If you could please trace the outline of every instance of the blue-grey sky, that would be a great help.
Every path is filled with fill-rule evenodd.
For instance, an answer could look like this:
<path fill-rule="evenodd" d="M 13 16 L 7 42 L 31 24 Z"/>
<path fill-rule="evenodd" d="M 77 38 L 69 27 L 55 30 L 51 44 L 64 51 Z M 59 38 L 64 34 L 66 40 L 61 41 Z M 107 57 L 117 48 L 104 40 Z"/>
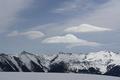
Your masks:
<path fill-rule="evenodd" d="M 120 46 L 120 9 L 119 11 L 120 5 L 120 0 L 0 0 L 0 52 L 11 53 L 19 53 L 24 50 L 27 51 L 37 53 L 57 53 L 61 51 L 66 52 L 72 52 L 76 53 L 85 52 L 91 52 L 104 50 L 115 51 L 119 52 Z"/>

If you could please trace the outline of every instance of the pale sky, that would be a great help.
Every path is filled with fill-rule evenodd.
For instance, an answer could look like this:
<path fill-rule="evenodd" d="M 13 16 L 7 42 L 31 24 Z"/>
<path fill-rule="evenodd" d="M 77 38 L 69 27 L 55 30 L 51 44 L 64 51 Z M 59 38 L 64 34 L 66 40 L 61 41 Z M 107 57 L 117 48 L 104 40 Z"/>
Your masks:
<path fill-rule="evenodd" d="M 29 52 L 40 53 L 45 54 L 43 53 L 52 54 L 50 53 L 67 52 L 79 53 L 82 52 L 86 53 L 89 52 L 94 52 L 104 50 L 106 50 L 118 52 L 120 48 L 120 0 L 0 0 L 0 49 L 0 53 L 4 52 L 5 53 L 19 53 L 24 50 Z"/>

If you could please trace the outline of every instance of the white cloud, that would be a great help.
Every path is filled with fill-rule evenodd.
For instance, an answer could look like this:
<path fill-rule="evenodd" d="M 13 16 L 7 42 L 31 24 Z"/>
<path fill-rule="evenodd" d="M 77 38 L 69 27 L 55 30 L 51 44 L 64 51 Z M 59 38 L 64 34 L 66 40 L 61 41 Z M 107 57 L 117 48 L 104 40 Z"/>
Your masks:
<path fill-rule="evenodd" d="M 101 45 L 99 43 L 87 41 L 87 40 L 80 39 L 74 35 L 72 34 L 68 34 L 64 36 L 57 36 L 48 38 L 44 40 L 43 39 L 43 43 L 61 43 L 73 45 L 75 46 L 77 43 L 77 47 L 78 45 L 81 46 L 96 46 Z"/>
<path fill-rule="evenodd" d="M 82 16 L 80 15 L 75 18 L 72 18 L 69 22 L 68 20 L 69 24 L 75 24 L 78 23 L 76 24 L 80 23 L 78 24 L 82 23 L 86 23 L 90 24 L 97 25 L 104 27 L 110 28 L 116 30 L 120 29 L 119 25 L 120 26 L 119 22 L 120 24 L 120 9 L 119 11 L 120 5 L 120 0 L 109 0 L 108 2 L 95 9 L 96 10 L 86 13 L 88 14 L 86 17 L 86 15 L 81 18 L 83 19 L 79 18 Z"/>
<path fill-rule="evenodd" d="M 33 0 L 0 0 L 0 32 L 4 32 L 5 31 L 14 23 L 16 22 L 14 21 L 16 21 L 18 17 L 18 13 L 22 10 L 28 7 L 28 6 L 31 2 Z"/>
<path fill-rule="evenodd" d="M 113 31 L 120 30 L 120 23 L 119 25 L 120 21 L 120 9 L 119 11 L 120 5 L 120 0 L 107 0 L 107 2 L 103 4 L 99 5 L 101 6 L 96 7 L 96 5 L 91 6 L 96 8 L 92 11 L 91 9 L 87 11 L 89 12 L 86 13 L 84 12 L 80 10 L 77 11 L 82 12 L 84 13 L 82 14 L 86 14 L 84 15 L 78 14 L 75 16 L 74 16 L 75 14 L 71 16 L 69 16 L 71 17 L 65 20 L 64 18 L 64 26 L 61 25 L 61 29 L 63 26 L 64 28 L 71 27 L 85 23 L 94 25 L 100 27 L 98 26 L 105 28 L 103 27 L 110 29 L 115 30 Z M 70 14 L 72 13 L 67 13 Z M 60 26 L 59 24 L 58 26 Z M 84 6 L 83 7 L 84 9 Z"/>
<path fill-rule="evenodd" d="M 13 31 L 12 33 L 8 34 L 9 37 L 20 36 L 25 36 L 29 38 L 30 39 L 36 39 L 40 38 L 44 36 L 44 33 L 43 33 L 39 31 L 29 31 L 23 32 Z"/>
<path fill-rule="evenodd" d="M 107 27 L 108 25 L 108 27 L 117 28 L 120 26 L 119 24 L 120 22 L 120 9 L 119 11 L 120 5 L 120 1 L 118 0 L 110 0 L 109 3 L 105 4 L 105 5 L 98 9 L 92 14 L 85 19 L 84 21 L 87 22 L 92 23 L 98 25 L 102 25 Z"/>
<path fill-rule="evenodd" d="M 66 32 L 97 32 L 106 31 L 110 31 L 111 29 L 100 27 L 95 26 L 88 24 L 81 24 L 81 25 L 73 27 L 70 27 L 64 30 Z"/>
<path fill-rule="evenodd" d="M 44 35 L 42 32 L 38 31 L 27 31 L 29 32 L 25 32 L 21 33 L 21 35 L 26 36 L 31 39 L 37 39 L 43 37 Z"/>

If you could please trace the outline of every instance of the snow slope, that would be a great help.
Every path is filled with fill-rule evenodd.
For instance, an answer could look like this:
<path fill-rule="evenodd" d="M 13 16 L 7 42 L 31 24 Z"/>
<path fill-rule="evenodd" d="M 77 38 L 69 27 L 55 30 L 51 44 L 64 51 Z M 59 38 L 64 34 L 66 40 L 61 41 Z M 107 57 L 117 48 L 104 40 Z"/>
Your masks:
<path fill-rule="evenodd" d="M 107 51 L 94 52 L 86 54 L 82 54 L 66 53 L 60 52 L 59 54 L 47 55 L 37 55 L 23 51 L 23 52 L 17 55 L 9 55 L 4 53 L 0 54 L 0 71 L 5 72 L 64 72 L 71 73 L 69 72 L 81 73 L 98 74 L 102 74 L 116 76 L 120 76 L 120 53 L 116 53 Z"/>
<path fill-rule="evenodd" d="M 18 73 L 14 72 L 15 73 L 11 72 L 7 73 L 8 72 L 4 72 L 0 73 L 0 80 L 120 80 L 120 78 L 118 77 L 105 76 L 99 75 L 95 75 L 85 74 L 81 74 L 67 73 L 21 73 L 23 72 Z"/>

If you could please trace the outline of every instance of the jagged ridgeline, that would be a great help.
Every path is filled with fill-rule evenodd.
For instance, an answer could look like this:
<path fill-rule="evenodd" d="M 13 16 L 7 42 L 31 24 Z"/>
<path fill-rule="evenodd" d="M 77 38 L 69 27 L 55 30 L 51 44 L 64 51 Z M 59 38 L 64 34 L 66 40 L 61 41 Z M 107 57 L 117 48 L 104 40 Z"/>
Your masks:
<path fill-rule="evenodd" d="M 63 53 L 63 52 L 58 54 L 48 55 L 37 55 L 24 51 L 19 54 L 15 55 L 10 55 L 3 53 L 0 54 L 0 71 L 3 72 L 52 72 L 67 73 L 71 72 L 76 73 L 81 73 L 96 74 L 107 75 L 116 76 L 120 76 L 120 54 L 118 53 L 103 51 L 98 52 L 94 53 L 85 54 L 81 54 Z"/>

